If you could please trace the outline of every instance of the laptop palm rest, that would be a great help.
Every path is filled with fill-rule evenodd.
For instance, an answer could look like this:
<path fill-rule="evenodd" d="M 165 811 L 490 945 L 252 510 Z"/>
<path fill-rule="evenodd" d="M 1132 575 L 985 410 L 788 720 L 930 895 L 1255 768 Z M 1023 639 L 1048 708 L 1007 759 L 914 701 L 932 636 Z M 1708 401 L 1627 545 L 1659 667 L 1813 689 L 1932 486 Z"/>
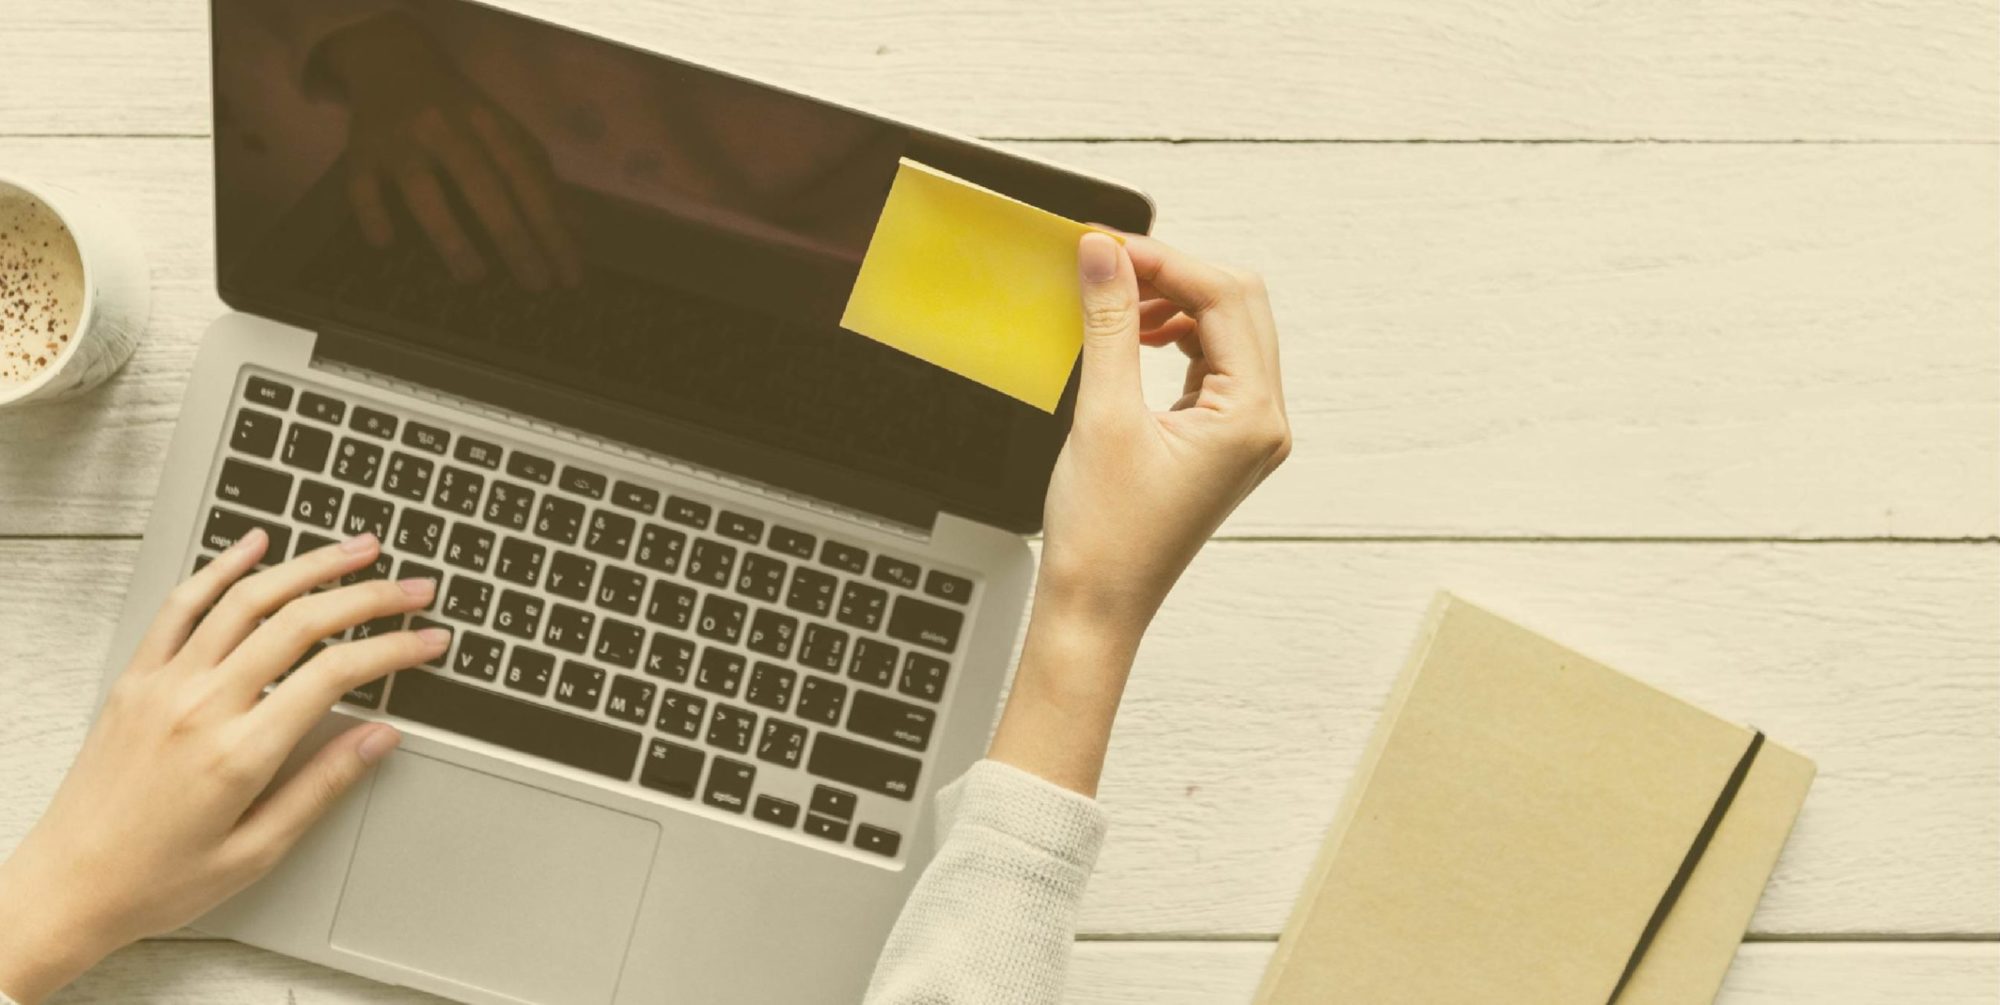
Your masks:
<path fill-rule="evenodd" d="M 506 998 L 532 1002 L 610 1002 L 658 844 L 657 823 L 404 750 L 386 759 L 374 784 L 330 936 L 333 948 Z"/>

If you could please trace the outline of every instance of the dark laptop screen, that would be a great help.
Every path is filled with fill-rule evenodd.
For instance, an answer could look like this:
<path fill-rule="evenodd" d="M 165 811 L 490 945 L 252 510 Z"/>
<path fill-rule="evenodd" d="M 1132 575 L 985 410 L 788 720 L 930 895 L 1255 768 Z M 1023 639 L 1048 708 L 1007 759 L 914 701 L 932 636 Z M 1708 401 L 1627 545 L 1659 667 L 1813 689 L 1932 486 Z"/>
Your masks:
<path fill-rule="evenodd" d="M 1128 190 L 476 4 L 450 0 L 214 0 L 218 272 L 230 304 L 311 328 L 338 327 L 398 340 L 728 437 L 755 452 L 809 459 L 800 478 L 873 480 L 917 489 L 937 507 L 1022 530 L 1036 528 L 1050 466 L 1067 426 L 1075 386 L 1054 417 L 838 327 L 837 323 L 900 156 L 908 156 L 1064 215 L 1142 232 L 1151 224 L 1147 201 Z M 837 485 L 790 484 L 795 489 L 838 498 Z"/>

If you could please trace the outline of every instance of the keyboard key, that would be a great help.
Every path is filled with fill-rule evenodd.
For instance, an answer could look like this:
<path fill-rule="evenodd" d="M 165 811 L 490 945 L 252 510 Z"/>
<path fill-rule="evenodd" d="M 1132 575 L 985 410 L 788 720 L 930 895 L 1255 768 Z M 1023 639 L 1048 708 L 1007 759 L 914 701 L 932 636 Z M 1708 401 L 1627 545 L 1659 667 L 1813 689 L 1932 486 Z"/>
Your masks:
<path fill-rule="evenodd" d="M 350 639 L 357 641 L 375 637 L 402 630 L 405 620 L 403 615 L 392 615 L 381 618 L 374 619 L 355 626 L 350 632 Z"/>
<path fill-rule="evenodd" d="M 796 671 L 759 660 L 753 667 L 743 699 L 747 703 L 774 711 L 785 712 L 789 706 L 797 676 Z"/>
<path fill-rule="evenodd" d="M 874 579 L 912 590 L 918 588 L 920 569 L 915 564 L 885 555 L 876 555 L 872 574 Z"/>
<path fill-rule="evenodd" d="M 621 613 L 637 616 L 642 605 L 647 579 L 642 574 L 616 566 L 606 566 L 599 580 L 596 601 L 599 605 Z"/>
<path fill-rule="evenodd" d="M 362 406 L 355 406 L 349 424 L 350 428 L 368 435 L 386 439 L 394 437 L 398 422 L 397 417 Z"/>
<path fill-rule="evenodd" d="M 736 592 L 769 603 L 776 603 L 783 589 L 787 565 L 782 560 L 758 553 L 745 553 L 736 580 Z"/>
<path fill-rule="evenodd" d="M 540 537 L 565 544 L 574 544 L 577 540 L 583 523 L 585 508 L 583 504 L 550 494 L 544 497 L 535 525 L 535 533 Z"/>
<path fill-rule="evenodd" d="M 265 377 L 251 376 L 246 380 L 245 399 L 282 411 L 290 408 L 294 393 L 291 387 Z"/>
<path fill-rule="evenodd" d="M 739 813 L 745 812 L 756 772 L 756 766 L 717 756 L 713 761 L 703 799 L 706 804 Z"/>
<path fill-rule="evenodd" d="M 849 677 L 879 687 L 887 688 L 893 684 L 899 650 L 893 645 L 876 639 L 864 637 L 856 641 L 853 660 L 849 668 Z"/>
<path fill-rule="evenodd" d="M 931 596 L 961 605 L 967 603 L 972 589 L 971 580 L 932 569 L 926 576 L 924 587 L 925 592 Z"/>
<path fill-rule="evenodd" d="M 694 683 L 698 687 L 709 692 L 733 698 L 739 689 L 746 661 L 741 655 L 713 647 L 708 647 L 703 650 Z"/>
<path fill-rule="evenodd" d="M 445 522 L 441 517 L 416 509 L 405 509 L 398 521 L 392 545 L 396 551 L 427 557 L 435 557 L 444 532 Z"/>
<path fill-rule="evenodd" d="M 378 678 L 361 685 L 345 693 L 339 700 L 343 703 L 355 705 L 372 710 L 379 707 L 387 680 Z"/>
<path fill-rule="evenodd" d="M 398 564 L 397 579 L 425 579 L 440 585 L 444 583 L 445 577 L 438 569 L 413 561 L 405 559 Z M 428 611 L 436 610 L 442 589 L 434 589 L 431 599 L 422 609 Z"/>
<path fill-rule="evenodd" d="M 845 728 L 854 734 L 921 752 L 927 748 L 936 716 L 933 710 L 904 702 L 866 690 L 858 690 L 853 694 L 852 708 Z"/>
<path fill-rule="evenodd" d="M 344 436 L 335 455 L 331 474 L 334 478 L 358 486 L 369 487 L 373 485 L 383 454 L 382 447 Z"/>
<path fill-rule="evenodd" d="M 437 480 L 437 489 L 433 501 L 438 507 L 461 516 L 471 516 L 479 511 L 479 501 L 486 480 L 483 475 L 445 464 Z M 524 495 L 519 505 L 518 520 L 509 519 L 504 522 L 517 531 L 525 526 L 530 493 L 522 489 Z M 503 512 L 501 516 L 514 517 L 512 512 Z M 488 521 L 497 522 L 493 517 L 489 512 Z"/>
<path fill-rule="evenodd" d="M 347 586 L 362 582 L 386 579 L 390 575 L 392 564 L 392 556 L 385 552 L 380 554 L 370 565 L 343 575 L 339 580 L 340 585 Z"/>
<path fill-rule="evenodd" d="M 631 676 L 617 675 L 612 679 L 604 711 L 605 715 L 643 727 L 650 720 L 653 701 L 658 685 Z"/>
<path fill-rule="evenodd" d="M 546 485 L 552 480 L 555 472 L 555 466 L 553 461 L 518 450 L 509 455 L 507 463 L 507 471 L 510 475 L 536 483 Z"/>
<path fill-rule="evenodd" d="M 745 645 L 754 652 L 780 659 L 790 659 L 798 629 L 798 620 L 792 617 L 769 609 L 759 609 L 753 617 Z"/>
<path fill-rule="evenodd" d="M 595 711 L 601 699 L 606 677 L 605 671 L 577 661 L 565 661 L 556 686 L 555 697 L 557 701 L 588 711 Z"/>
<path fill-rule="evenodd" d="M 510 537 L 502 542 L 494 572 L 499 578 L 523 587 L 533 587 L 538 583 L 547 551 L 543 546 L 524 539 Z"/>
<path fill-rule="evenodd" d="M 591 499 L 598 499 L 602 497 L 608 485 L 608 479 L 602 474 L 572 465 L 563 468 L 559 485 L 564 490 L 584 496 Z"/>
<path fill-rule="evenodd" d="M 297 557 L 318 549 L 335 543 L 332 539 L 306 532 L 300 532 L 297 537 L 297 542 L 291 557 Z M 205 565 L 210 556 L 201 556 L 198 560 L 198 565 L 194 571 L 199 571 L 201 565 Z"/>
<path fill-rule="evenodd" d="M 937 702 L 941 696 L 950 666 L 942 659 L 912 650 L 906 657 L 902 674 L 898 684 L 898 691 L 903 694 L 918 697 L 928 701 Z"/>
<path fill-rule="evenodd" d="M 504 643 L 480 634 L 471 632 L 461 632 L 457 640 L 457 650 L 450 663 L 453 672 L 488 682 L 496 680 L 501 669 Z"/>
<path fill-rule="evenodd" d="M 444 454 L 451 437 L 445 430 L 414 421 L 406 424 L 402 439 L 404 445 L 435 454 Z"/>
<path fill-rule="evenodd" d="M 662 580 L 654 580 L 645 615 L 651 623 L 674 629 L 685 629 L 692 621 L 697 594 L 692 588 Z"/>
<path fill-rule="evenodd" d="M 640 756 L 642 738 L 639 733 L 511 697 L 435 674 L 406 672 L 398 676 L 388 704 L 387 712 L 621 781 L 629 779 Z"/>
<path fill-rule="evenodd" d="M 500 446 L 468 436 L 461 436 L 452 456 L 459 461 L 488 469 L 498 468 L 502 451 Z"/>
<path fill-rule="evenodd" d="M 786 606 L 797 611 L 819 617 L 825 617 L 832 608 L 838 579 L 832 575 L 813 569 L 801 566 L 794 571 L 790 588 L 786 598 Z"/>
<path fill-rule="evenodd" d="M 612 488 L 611 500 L 615 505 L 651 516 L 659 506 L 661 496 L 658 490 L 618 480 Z"/>
<path fill-rule="evenodd" d="M 716 526 L 716 532 L 721 536 L 755 545 L 762 540 L 764 525 L 761 520 L 725 510 L 721 514 Z"/>
<path fill-rule="evenodd" d="M 847 696 L 847 686 L 831 680 L 815 677 L 808 677 L 803 681 L 795 714 L 800 718 L 830 726 L 838 726 Z"/>
<path fill-rule="evenodd" d="M 474 572 L 486 572 L 496 536 L 493 531 L 467 523 L 457 523 L 452 528 L 445 548 L 444 559 L 449 564 Z"/>
<path fill-rule="evenodd" d="M 623 560 L 626 556 L 637 524 L 633 518 L 603 510 L 596 510 L 592 514 L 584 545 L 586 549 L 614 560 Z"/>
<path fill-rule="evenodd" d="M 861 574 L 866 571 L 867 553 L 864 549 L 839 542 L 829 540 L 823 543 L 820 560 L 824 564 L 854 574 Z"/>
<path fill-rule="evenodd" d="M 277 447 L 282 429 L 282 420 L 271 414 L 247 407 L 239 409 L 231 432 L 230 443 L 232 449 L 262 458 L 270 458 Z"/>
<path fill-rule="evenodd" d="M 900 836 L 897 832 L 863 823 L 857 826 L 854 842 L 856 848 L 892 858 L 897 854 L 900 844 Z"/>
<path fill-rule="evenodd" d="M 287 434 L 281 458 L 286 465 L 317 473 L 323 471 L 332 449 L 333 435 L 328 431 L 315 426 L 295 423 Z"/>
<path fill-rule="evenodd" d="M 736 555 L 736 548 L 715 540 L 702 538 L 695 541 L 690 551 L 685 567 L 687 579 L 713 587 L 724 588 L 729 583 Z"/>
<path fill-rule="evenodd" d="M 488 497 L 484 515 L 485 521 L 520 531 L 527 528 L 534 497 L 533 490 L 513 483 L 496 480 Z"/>
<path fill-rule="evenodd" d="M 706 757 L 702 750 L 665 740 L 652 739 L 643 762 L 639 780 L 643 786 L 679 797 L 693 799 Z"/>
<path fill-rule="evenodd" d="M 596 575 L 597 563 L 593 560 L 571 552 L 557 551 L 550 558 L 547 585 L 549 591 L 565 598 L 584 603 L 589 602 L 591 587 Z"/>
<path fill-rule="evenodd" d="M 491 584 L 463 575 L 453 575 L 445 595 L 443 610 L 445 616 L 474 625 L 484 625 L 493 590 Z"/>
<path fill-rule="evenodd" d="M 734 644 L 740 636 L 748 607 L 741 602 L 721 595 L 710 595 L 704 600 L 696 627 L 697 633 L 708 639 Z"/>
<path fill-rule="evenodd" d="M 785 828 L 791 828 L 796 824 L 799 813 L 798 804 L 768 795 L 759 795 L 755 801 L 753 813 L 757 819 Z"/>
<path fill-rule="evenodd" d="M 872 631 L 879 627 L 888 596 L 885 590 L 857 581 L 850 581 L 843 590 L 835 618 L 842 623 L 865 630 Z"/>
<path fill-rule="evenodd" d="M 848 836 L 849 824 L 817 813 L 808 814 L 803 830 L 808 834 L 838 843 L 844 843 Z"/>
<path fill-rule="evenodd" d="M 432 461 L 398 451 L 391 455 L 380 487 L 384 492 L 413 502 L 422 502 L 428 494 L 435 465 Z"/>
<path fill-rule="evenodd" d="M 810 799 L 810 811 L 840 820 L 851 820 L 854 814 L 857 800 L 855 794 L 826 785 L 816 785 Z"/>
<path fill-rule="evenodd" d="M 555 662 L 552 655 L 516 645 L 509 660 L 504 682 L 508 688 L 538 696 L 545 695 L 549 689 Z"/>
<path fill-rule="evenodd" d="M 300 414 L 319 421 L 337 425 L 341 424 L 345 416 L 346 406 L 341 401 L 313 391 L 306 391 L 301 394 L 298 410 Z"/>
<path fill-rule="evenodd" d="M 345 494 L 338 488 L 308 479 L 302 479 L 290 511 L 293 519 L 330 531 L 336 525 Z"/>
<path fill-rule="evenodd" d="M 637 550 L 633 557 L 640 565 L 664 574 L 674 574 L 678 570 L 686 538 L 681 532 L 655 524 L 648 524 L 641 532 Z"/>
<path fill-rule="evenodd" d="M 814 739 L 806 769 L 811 773 L 845 785 L 907 801 L 912 798 L 922 765 L 918 759 L 880 748 L 830 732 L 819 732 Z"/>
<path fill-rule="evenodd" d="M 216 495 L 220 500 L 281 516 L 285 511 L 293 480 L 291 475 L 277 470 L 260 467 L 234 458 L 228 458 L 223 463 L 216 490 Z"/>
<path fill-rule="evenodd" d="M 819 623 L 808 623 L 803 635 L 798 661 L 809 668 L 835 674 L 839 672 L 849 638 L 846 632 Z"/>
<path fill-rule="evenodd" d="M 372 533 L 380 540 L 387 540 L 395 506 L 385 501 L 356 493 L 349 499 L 345 518 L 341 525 L 342 532 L 350 536 L 365 533 Z"/>
<path fill-rule="evenodd" d="M 583 654 L 586 650 L 596 618 L 594 613 L 580 610 L 559 603 L 554 604 L 549 614 L 543 637 L 545 643 L 575 654 Z"/>
<path fill-rule="evenodd" d="M 640 657 L 640 652 L 646 641 L 646 631 L 638 626 L 607 617 L 602 619 L 598 632 L 596 645 L 592 650 L 592 659 L 627 669 L 636 668 Z"/>
<path fill-rule="evenodd" d="M 808 730 L 804 726 L 767 716 L 758 742 L 757 757 L 762 760 L 790 767 L 797 767 L 803 755 Z"/>
<path fill-rule="evenodd" d="M 775 524 L 771 527 L 768 545 L 772 550 L 801 559 L 811 559 L 816 549 L 817 539 L 813 534 L 780 524 Z"/>
<path fill-rule="evenodd" d="M 901 596 L 896 599 L 886 632 L 889 636 L 905 642 L 922 645 L 945 652 L 954 651 L 963 623 L 963 613 L 907 596 Z"/>
<path fill-rule="evenodd" d="M 665 688 L 655 726 L 660 731 L 690 739 L 698 737 L 706 716 L 707 698 L 670 688 Z"/>
<path fill-rule="evenodd" d="M 757 716 L 753 713 L 717 702 L 712 712 L 706 739 L 708 745 L 737 753 L 748 752 L 755 734 Z"/>
<path fill-rule="evenodd" d="M 669 521 L 700 529 L 707 529 L 713 508 L 707 504 L 677 496 L 670 496 L 665 505 L 663 516 Z"/>
<path fill-rule="evenodd" d="M 692 669 L 695 657 L 696 647 L 693 642 L 667 633 L 654 632 L 648 647 L 644 669 L 647 674 L 677 682 L 685 681 Z"/>

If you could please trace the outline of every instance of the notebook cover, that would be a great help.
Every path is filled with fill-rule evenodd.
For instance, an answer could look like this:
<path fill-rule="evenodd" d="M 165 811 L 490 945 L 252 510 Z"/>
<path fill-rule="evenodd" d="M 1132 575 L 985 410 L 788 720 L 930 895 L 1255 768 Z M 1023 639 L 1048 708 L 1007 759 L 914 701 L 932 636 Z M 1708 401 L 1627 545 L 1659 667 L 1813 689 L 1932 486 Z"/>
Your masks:
<path fill-rule="evenodd" d="M 1576 1003 L 1692 1001 L 1712 999 L 1810 780 L 1810 763 L 1745 729 L 1708 714 L 1461 601 L 1441 595 L 1401 676 L 1259 990 L 1260 1005 L 1306 1003 Z"/>

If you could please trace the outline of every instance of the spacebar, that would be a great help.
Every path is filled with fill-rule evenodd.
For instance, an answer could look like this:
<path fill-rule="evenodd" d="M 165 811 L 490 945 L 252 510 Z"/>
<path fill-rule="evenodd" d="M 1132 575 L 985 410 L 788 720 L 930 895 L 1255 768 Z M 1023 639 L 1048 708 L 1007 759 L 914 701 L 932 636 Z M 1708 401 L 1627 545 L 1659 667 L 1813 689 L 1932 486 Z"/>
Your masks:
<path fill-rule="evenodd" d="M 426 670 L 410 670 L 395 675 L 386 712 L 395 715 L 605 776 L 629 781 L 637 763 L 641 742 L 640 734 L 447 679 Z"/>

